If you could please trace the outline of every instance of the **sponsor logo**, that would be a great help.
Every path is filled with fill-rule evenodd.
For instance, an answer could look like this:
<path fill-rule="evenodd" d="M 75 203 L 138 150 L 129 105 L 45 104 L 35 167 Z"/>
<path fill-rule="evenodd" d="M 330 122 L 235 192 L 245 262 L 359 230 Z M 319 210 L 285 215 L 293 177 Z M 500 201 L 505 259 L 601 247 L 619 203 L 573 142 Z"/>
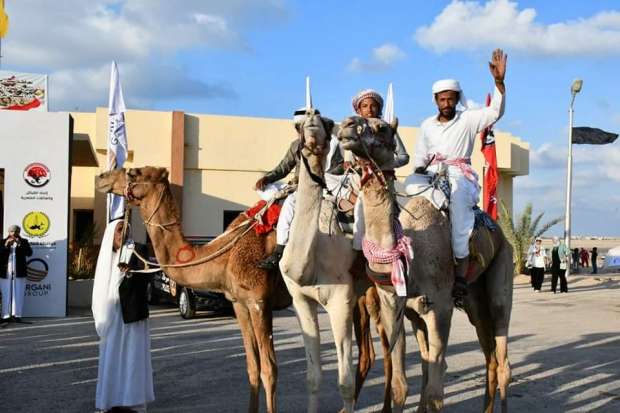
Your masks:
<path fill-rule="evenodd" d="M 35 237 L 44 237 L 47 233 L 49 229 L 50 225 L 50 221 L 48 216 L 44 213 L 39 211 L 32 211 L 25 215 L 22 222 L 22 226 L 25 232 L 29 235 Z"/>
<path fill-rule="evenodd" d="M 33 187 L 37 188 L 45 186 L 49 182 L 51 178 L 49 168 L 45 165 L 41 163 L 32 163 L 27 165 L 23 173 L 23 177 L 27 184 Z"/>
<path fill-rule="evenodd" d="M 28 281 L 35 282 L 41 282 L 47 275 L 49 271 L 49 267 L 47 263 L 43 259 L 37 258 L 32 258 L 27 263 L 27 275 L 26 277 Z"/>

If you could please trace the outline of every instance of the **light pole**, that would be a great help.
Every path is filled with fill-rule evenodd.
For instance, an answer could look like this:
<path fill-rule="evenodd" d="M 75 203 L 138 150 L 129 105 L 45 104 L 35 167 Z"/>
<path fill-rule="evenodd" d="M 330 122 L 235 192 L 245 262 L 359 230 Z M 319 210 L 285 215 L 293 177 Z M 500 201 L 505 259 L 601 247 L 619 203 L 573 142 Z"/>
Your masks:
<path fill-rule="evenodd" d="M 564 233 L 565 243 L 569 253 L 568 263 L 566 272 L 569 276 L 572 263 L 571 261 L 572 257 L 572 251 L 570 246 L 571 230 L 571 199 L 572 177 L 572 143 L 573 121 L 573 112 L 574 114 L 573 106 L 576 96 L 581 90 L 583 82 L 581 79 L 575 79 L 571 86 L 571 100 L 569 108 L 569 120 L 568 143 L 567 179 L 565 215 L 565 229 Z"/>

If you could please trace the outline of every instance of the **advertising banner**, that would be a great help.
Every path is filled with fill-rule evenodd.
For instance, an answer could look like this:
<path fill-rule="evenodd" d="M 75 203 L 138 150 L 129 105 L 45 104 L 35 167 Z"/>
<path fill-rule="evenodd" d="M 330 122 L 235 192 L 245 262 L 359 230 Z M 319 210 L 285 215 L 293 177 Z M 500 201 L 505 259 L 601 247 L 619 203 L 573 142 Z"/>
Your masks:
<path fill-rule="evenodd" d="M 14 72 L 8 71 L 0 71 L 0 110 L 39 111 L 47 111 L 48 107 L 47 80 L 47 75 Z"/>
<path fill-rule="evenodd" d="M 0 111 L 0 117 L 2 150 L 0 154 L 0 168 L 4 170 L 3 219 L 2 238 L 6 237 L 8 227 L 14 224 L 21 227 L 21 236 L 28 239 L 33 249 L 33 255 L 27 259 L 27 279 L 23 311 L 25 316 L 66 316 L 68 231 L 70 170 L 70 140 L 71 134 L 70 117 L 68 113 L 55 113 Z"/>

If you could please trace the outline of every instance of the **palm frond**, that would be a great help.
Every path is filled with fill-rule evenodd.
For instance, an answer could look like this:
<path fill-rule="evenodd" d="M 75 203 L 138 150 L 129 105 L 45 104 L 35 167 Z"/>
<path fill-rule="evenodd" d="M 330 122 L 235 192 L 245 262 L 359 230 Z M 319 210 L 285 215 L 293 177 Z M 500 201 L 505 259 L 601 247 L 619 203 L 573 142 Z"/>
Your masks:
<path fill-rule="evenodd" d="M 559 217 L 550 221 L 543 225 L 541 229 L 535 234 L 535 238 L 541 236 L 552 227 L 557 224 L 565 220 L 564 219 L 563 217 Z"/>

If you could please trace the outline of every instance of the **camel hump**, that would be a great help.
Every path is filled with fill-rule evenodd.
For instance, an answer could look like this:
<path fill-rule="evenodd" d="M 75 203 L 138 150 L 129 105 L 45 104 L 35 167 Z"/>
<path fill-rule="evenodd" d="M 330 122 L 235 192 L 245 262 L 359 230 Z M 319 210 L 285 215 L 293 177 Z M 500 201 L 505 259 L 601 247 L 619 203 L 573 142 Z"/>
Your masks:
<path fill-rule="evenodd" d="M 468 283 L 474 282 L 490 265 L 496 256 L 505 241 L 504 235 L 496 223 L 493 229 L 485 225 L 475 226 L 469 241 L 470 259 L 470 264 L 466 276 Z"/>

